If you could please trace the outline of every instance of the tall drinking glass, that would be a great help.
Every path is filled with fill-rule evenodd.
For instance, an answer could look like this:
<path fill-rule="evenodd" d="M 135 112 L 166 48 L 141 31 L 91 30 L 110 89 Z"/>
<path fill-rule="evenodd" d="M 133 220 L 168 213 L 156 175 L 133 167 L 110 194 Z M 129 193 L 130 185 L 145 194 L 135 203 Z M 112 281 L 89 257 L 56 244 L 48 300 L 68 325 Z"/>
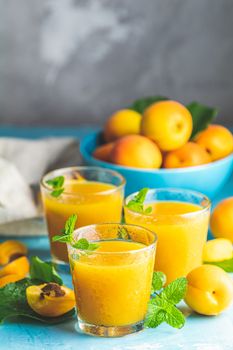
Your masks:
<path fill-rule="evenodd" d="M 55 170 L 45 175 L 41 181 L 41 188 L 42 198 L 48 229 L 52 258 L 55 263 L 60 264 L 64 264 L 68 263 L 68 257 L 66 245 L 59 242 L 52 242 L 53 235 L 59 235 L 64 227 L 66 220 L 73 214 L 78 214 L 77 227 L 98 223 L 107 222 L 121 222 L 122 208 L 124 193 L 125 180 L 119 173 L 106 169 L 95 167 L 81 167 L 72 167 Z M 59 196 L 54 196 L 54 189 L 48 181 L 53 180 L 60 176 L 64 177 L 64 190 Z"/>
<path fill-rule="evenodd" d="M 144 228 L 133 225 L 111 224 L 98 224 L 79 228 L 74 232 L 73 237 L 74 242 L 82 238 L 98 244 L 98 248 L 94 251 L 81 251 L 68 244 L 68 249 L 73 282 L 77 304 L 79 329 L 86 333 L 94 335 L 110 337 L 126 335 L 141 330 L 147 309 L 147 305 L 150 297 L 151 286 L 155 255 L 156 243 L 157 239 L 154 233 Z"/>
<path fill-rule="evenodd" d="M 152 210 L 150 214 L 139 213 L 128 208 L 127 204 L 135 195 L 134 193 L 126 198 L 124 211 L 125 213 L 125 219 L 127 224 L 137 224 L 156 232 L 158 236 L 158 244 L 155 265 L 155 269 L 166 274 L 168 283 L 177 278 L 182 276 L 186 276 L 190 271 L 201 264 L 204 244 L 206 240 L 207 235 L 210 211 L 210 201 L 205 195 L 192 191 L 181 189 L 152 189 L 148 191 L 145 202 L 145 207 L 151 206 Z"/>

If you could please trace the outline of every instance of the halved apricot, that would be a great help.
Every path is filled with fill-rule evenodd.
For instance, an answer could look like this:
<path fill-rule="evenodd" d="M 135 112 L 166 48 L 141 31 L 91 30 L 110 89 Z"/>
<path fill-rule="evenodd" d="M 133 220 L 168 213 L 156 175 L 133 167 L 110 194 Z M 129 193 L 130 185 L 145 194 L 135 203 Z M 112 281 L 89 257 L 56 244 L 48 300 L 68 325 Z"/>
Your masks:
<path fill-rule="evenodd" d="M 20 280 L 24 278 L 24 276 L 21 276 L 17 274 L 10 274 L 5 276 L 4 276 L 0 278 L 0 288 L 1 288 L 8 284 L 8 283 L 12 283 Z"/>
<path fill-rule="evenodd" d="M 0 271 L 0 277 L 2 277 L 11 274 L 16 274 L 20 276 L 24 277 L 28 274 L 29 270 L 29 262 L 27 258 L 28 257 L 23 256 L 19 258 L 14 260 L 8 264 L 3 267 Z"/>
<path fill-rule="evenodd" d="M 5 265 L 9 263 L 9 262 L 13 260 L 17 257 L 23 256 L 27 254 L 27 247 L 22 243 L 18 241 L 12 240 L 8 240 L 0 244 L 0 265 Z"/>
<path fill-rule="evenodd" d="M 55 317 L 63 315 L 75 307 L 75 296 L 73 290 L 70 289 L 64 286 L 60 286 L 55 283 L 45 283 L 47 284 L 29 286 L 26 290 L 26 294 L 28 303 L 31 308 L 38 314 L 48 317 Z"/>

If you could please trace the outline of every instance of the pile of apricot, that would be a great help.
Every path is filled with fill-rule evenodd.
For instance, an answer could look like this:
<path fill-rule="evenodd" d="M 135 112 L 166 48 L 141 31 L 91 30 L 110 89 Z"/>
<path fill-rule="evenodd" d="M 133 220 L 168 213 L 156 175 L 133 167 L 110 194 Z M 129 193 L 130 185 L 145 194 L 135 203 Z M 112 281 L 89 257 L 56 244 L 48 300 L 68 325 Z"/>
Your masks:
<path fill-rule="evenodd" d="M 75 305 L 74 291 L 64 286 L 60 286 L 55 283 L 45 283 L 41 285 L 32 285 L 26 288 L 26 295 L 28 304 L 37 314 L 48 317 L 56 317 L 64 314 L 73 309 Z M 26 246 L 21 242 L 14 240 L 7 240 L 0 244 L 0 289 L 7 285 L 21 280 L 28 276 L 30 267 L 29 261 L 26 255 L 28 251 Z"/>
<path fill-rule="evenodd" d="M 193 128 L 193 120 L 190 111 L 183 105 L 177 101 L 169 100 L 154 103 L 147 108 L 142 115 L 134 110 L 127 109 L 119 110 L 108 119 L 104 127 L 104 138 L 106 143 L 96 148 L 92 155 L 96 158 L 103 161 L 130 167 L 145 168 L 179 168 L 200 165 L 209 163 L 225 157 L 232 153 L 233 149 L 233 137 L 231 132 L 226 128 L 220 125 L 214 124 L 209 125 L 206 129 L 201 131 L 191 140 Z"/>

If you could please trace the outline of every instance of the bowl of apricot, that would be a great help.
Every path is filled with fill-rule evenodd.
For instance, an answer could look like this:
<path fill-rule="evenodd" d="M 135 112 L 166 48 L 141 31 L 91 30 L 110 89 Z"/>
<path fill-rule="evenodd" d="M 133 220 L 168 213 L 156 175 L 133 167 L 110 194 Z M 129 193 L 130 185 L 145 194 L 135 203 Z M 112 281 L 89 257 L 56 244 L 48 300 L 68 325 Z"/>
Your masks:
<path fill-rule="evenodd" d="M 186 106 L 178 102 L 158 96 L 138 100 L 129 108 L 118 111 L 109 117 L 103 129 L 89 134 L 81 141 L 80 149 L 84 162 L 89 165 L 106 167 L 120 172 L 126 178 L 126 194 L 138 191 L 143 187 L 156 188 L 163 187 L 184 188 L 201 192 L 212 198 L 217 194 L 229 178 L 233 169 L 233 137 L 231 132 L 224 126 L 212 123 L 217 113 L 216 109 L 193 102 Z"/>

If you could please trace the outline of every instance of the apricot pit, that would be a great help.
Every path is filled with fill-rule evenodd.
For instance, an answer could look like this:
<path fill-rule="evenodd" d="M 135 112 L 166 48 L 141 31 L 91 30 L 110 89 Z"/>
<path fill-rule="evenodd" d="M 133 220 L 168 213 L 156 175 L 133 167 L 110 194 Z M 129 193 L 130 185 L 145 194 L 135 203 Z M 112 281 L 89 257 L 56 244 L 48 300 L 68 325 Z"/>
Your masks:
<path fill-rule="evenodd" d="M 57 317 L 62 315 L 73 309 L 75 305 L 75 298 L 73 290 L 70 289 L 64 286 L 61 286 L 55 283 L 45 283 L 47 284 L 29 286 L 26 290 L 27 301 L 30 307 L 38 314 L 42 316 L 49 317 Z"/>

